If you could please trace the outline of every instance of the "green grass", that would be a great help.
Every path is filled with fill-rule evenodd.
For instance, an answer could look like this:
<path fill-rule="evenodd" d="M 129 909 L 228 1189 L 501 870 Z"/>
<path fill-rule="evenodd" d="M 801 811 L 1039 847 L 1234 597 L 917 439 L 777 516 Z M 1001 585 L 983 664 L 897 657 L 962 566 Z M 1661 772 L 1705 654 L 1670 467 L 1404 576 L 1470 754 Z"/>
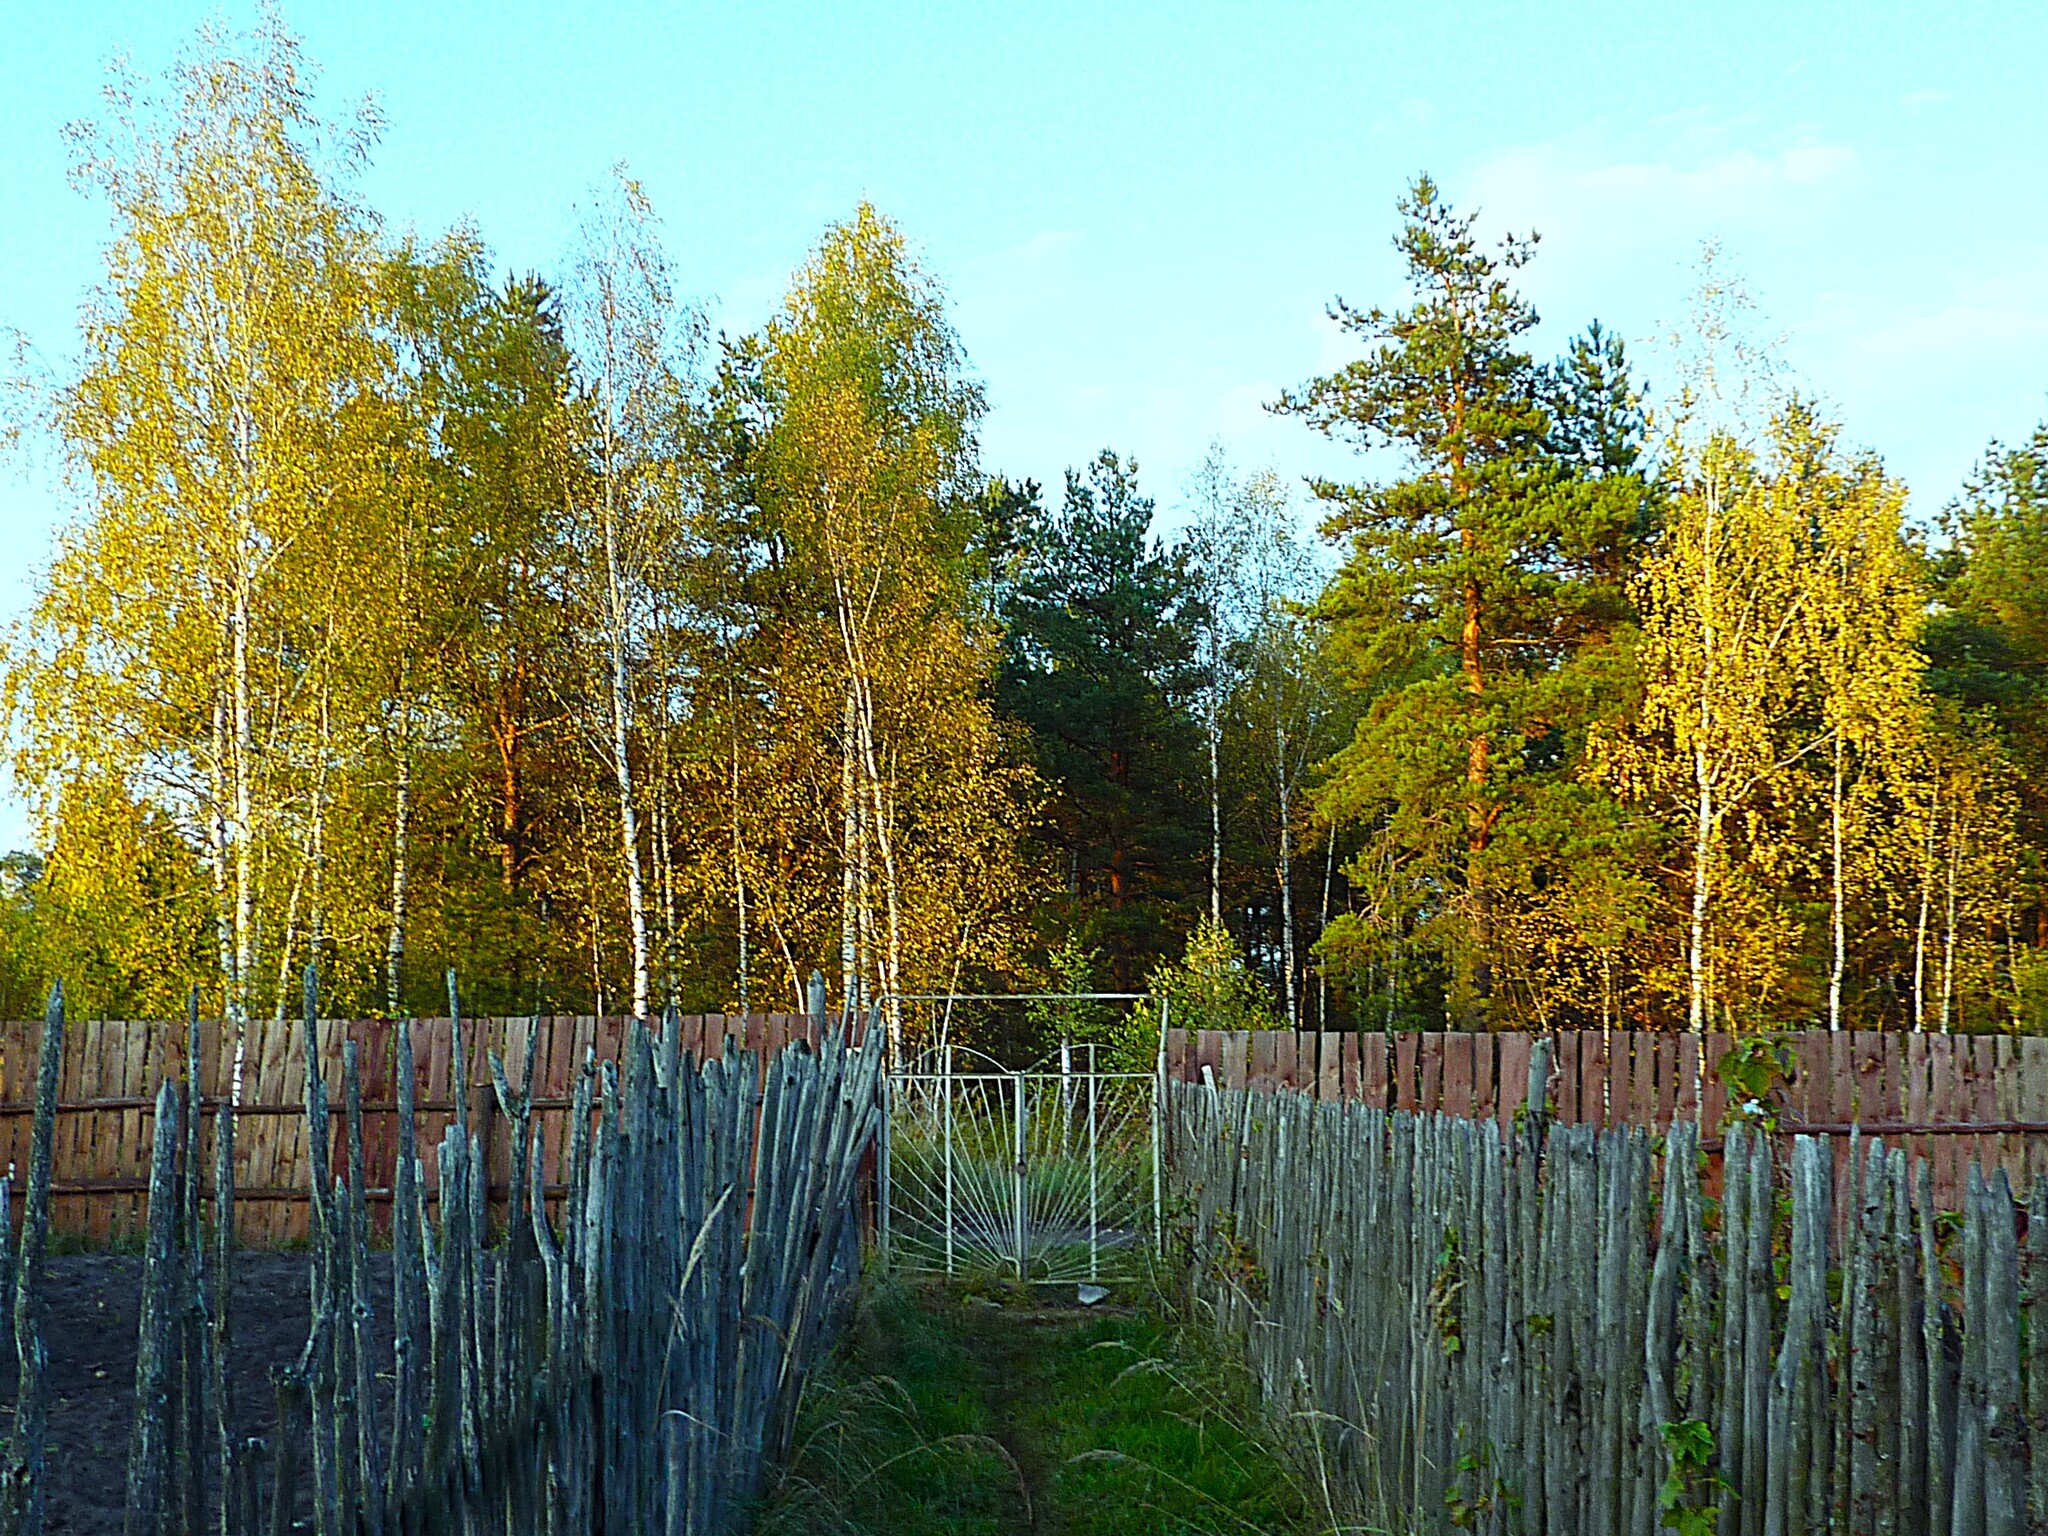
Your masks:
<path fill-rule="evenodd" d="M 1026 1399 L 1025 1423 L 1043 1437 L 1055 1465 L 1059 1529 L 1073 1536 L 1110 1536 L 1126 1532 L 1308 1531 L 1321 1529 L 1284 1461 L 1262 1435 L 1248 1383 L 1219 1360 L 1206 1342 L 1155 1317 L 1141 1314 L 1092 1320 L 1077 1328 L 1062 1349 L 1047 1350 L 1042 1359 L 1042 1389 Z"/>
<path fill-rule="evenodd" d="M 813 1384 L 802 1416 L 797 1451 L 756 1528 L 765 1533 L 824 1532 L 950 1533 L 1057 1532 L 1070 1536 L 1326 1532 L 1303 1483 L 1266 1438 L 1245 1375 L 1221 1360 L 1203 1338 L 1145 1306 L 1112 1304 L 1098 1312 L 1045 1304 L 1004 1286 L 911 1289 L 886 1283 L 872 1287 L 831 1367 Z"/>
<path fill-rule="evenodd" d="M 755 1529 L 765 1536 L 811 1532 L 886 1531 L 898 1536 L 953 1532 L 969 1536 L 1015 1529 L 1005 1513 L 1020 1502 L 1023 1479 L 1008 1452 L 996 1438 L 978 1364 L 963 1341 L 910 1292 L 884 1285 L 870 1288 L 829 1368 L 810 1383 L 800 1417 L 795 1451 Z"/>

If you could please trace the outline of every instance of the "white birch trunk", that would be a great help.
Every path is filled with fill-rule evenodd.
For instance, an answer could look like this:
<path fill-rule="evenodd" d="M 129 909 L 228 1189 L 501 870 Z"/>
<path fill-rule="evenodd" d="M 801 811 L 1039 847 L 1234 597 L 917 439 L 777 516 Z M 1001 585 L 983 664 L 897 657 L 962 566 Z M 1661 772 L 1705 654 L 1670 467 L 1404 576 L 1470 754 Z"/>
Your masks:
<path fill-rule="evenodd" d="M 1212 923 L 1220 927 L 1222 923 L 1220 886 L 1222 841 L 1221 834 L 1220 768 L 1219 754 L 1221 670 L 1219 665 L 1214 666 L 1206 711 L 1206 724 L 1211 822 L 1210 895 L 1210 915 Z"/>
<path fill-rule="evenodd" d="M 1279 846 L 1278 875 L 1281 910 L 1282 963 L 1285 974 L 1284 994 L 1287 1019 L 1291 1028 L 1299 1028 L 1299 1013 L 1291 871 L 1291 788 L 1287 764 L 1285 734 L 1276 708 L 1274 731 L 1277 801 L 1279 817 Z"/>
<path fill-rule="evenodd" d="M 628 608 L 618 553 L 611 485 L 606 486 L 605 550 L 609 604 L 609 636 L 610 752 L 614 773 L 623 868 L 625 873 L 632 970 L 632 1008 L 635 1018 L 648 1018 L 650 978 L 646 909 L 629 745 L 630 705 L 628 670 Z"/>
<path fill-rule="evenodd" d="M 331 764 L 331 699 L 323 683 L 320 709 L 321 723 L 321 763 L 316 783 L 312 837 L 311 901 L 308 930 L 308 954 L 316 963 L 321 953 L 325 930 L 324 882 L 325 866 L 324 816 L 329 768 Z"/>
<path fill-rule="evenodd" d="M 1319 914 L 1318 941 L 1326 934 L 1333 881 L 1335 826 L 1334 820 L 1330 826 L 1326 846 L 1326 861 Z M 1327 964 L 1318 966 L 1317 989 L 1317 1026 L 1319 1030 L 1328 1030 L 1327 1001 Z"/>
<path fill-rule="evenodd" d="M 880 979 L 883 993 L 887 1001 L 887 1024 L 892 1062 L 903 1061 L 903 1038 L 901 1008 L 902 923 L 899 881 L 890 826 L 890 808 L 885 789 L 879 777 L 871 777 L 874 805 L 875 843 L 883 862 L 884 900 L 887 926 L 885 962 Z"/>
<path fill-rule="evenodd" d="M 651 851 L 655 878 L 660 897 L 662 924 L 662 949 L 665 997 L 672 1000 L 677 966 L 677 930 L 672 822 L 670 788 L 672 780 L 667 751 L 667 725 L 665 721 L 661 728 L 663 744 L 655 782 L 656 803 L 654 836 Z"/>
<path fill-rule="evenodd" d="M 1841 995 L 1845 964 L 1845 934 L 1843 844 L 1844 744 L 1838 727 L 1834 741 L 1831 810 L 1832 840 L 1832 962 L 1829 987 L 1829 1029 L 1834 1032 L 1842 1030 Z"/>
<path fill-rule="evenodd" d="M 617 289 L 618 229 L 613 227 L 600 300 L 602 351 L 600 430 L 603 547 L 609 707 L 608 748 L 617 800 L 617 822 L 626 887 L 634 1017 L 647 1019 L 650 989 L 647 919 L 631 761 L 629 756 L 630 700 L 628 669 L 632 616 L 622 553 L 618 488 L 621 450 L 618 405 L 623 363 L 620 355 L 625 317 Z"/>
<path fill-rule="evenodd" d="M 632 965 L 632 1006 L 634 1017 L 645 1019 L 649 1014 L 650 976 L 645 897 L 639 855 L 637 820 L 627 742 L 624 669 L 622 656 L 615 660 L 613 686 L 613 754 L 615 759 L 621 848 L 627 890 L 629 931 Z"/>
<path fill-rule="evenodd" d="M 842 735 L 841 790 L 842 804 L 842 929 L 841 934 L 842 1008 L 849 1012 L 855 1008 L 859 958 L 857 935 L 859 894 L 857 887 L 859 808 L 854 781 L 856 706 L 850 681 L 845 702 Z"/>
<path fill-rule="evenodd" d="M 1693 891 L 1688 945 L 1689 991 L 1689 1028 L 1696 1036 L 1704 1033 L 1707 1001 L 1705 944 L 1709 904 L 1714 804 L 1704 745 L 1694 748 L 1697 795 L 1695 818 Z"/>
<path fill-rule="evenodd" d="M 1931 900 L 1934 881 L 1934 851 L 1940 811 L 1940 780 L 1938 775 L 1934 778 L 1923 843 L 1923 853 L 1914 950 L 1913 1007 L 1915 1032 L 1924 1032 L 1926 1016 L 1926 962 Z"/>
<path fill-rule="evenodd" d="M 887 925 L 885 957 L 877 972 L 880 989 L 888 1003 L 888 1028 L 891 1061 L 902 1061 L 902 1035 L 900 1002 L 901 932 L 900 884 L 895 856 L 891 811 L 875 744 L 873 699 L 863 676 L 859 685 L 861 707 L 859 737 L 863 766 L 867 781 L 871 838 L 863 839 L 863 889 L 867 884 L 865 853 L 870 840 L 882 863 L 884 913 Z"/>
<path fill-rule="evenodd" d="M 731 852 L 737 919 L 737 993 L 739 1009 L 743 1016 L 749 1012 L 749 981 L 750 965 L 747 898 L 740 805 L 740 766 L 739 745 L 736 720 L 731 759 Z"/>
<path fill-rule="evenodd" d="M 855 978 L 856 1008 L 864 1013 L 871 1002 L 875 943 L 872 903 L 872 874 L 870 858 L 872 837 L 871 812 L 863 801 L 856 804 L 856 877 L 855 904 L 857 948 Z"/>
<path fill-rule="evenodd" d="M 387 1017 L 400 1017 L 402 996 L 402 969 L 405 944 L 409 882 L 409 842 L 411 751 L 409 702 L 401 700 L 392 839 L 392 866 L 390 918 L 386 948 L 385 1002 Z"/>
<path fill-rule="evenodd" d="M 278 953 L 277 978 L 274 994 L 273 1019 L 281 1026 L 285 1019 L 291 977 L 296 959 L 298 915 L 312 859 L 312 851 L 309 833 L 309 840 L 298 861 L 287 905 L 283 937 Z"/>
<path fill-rule="evenodd" d="M 211 854 L 210 863 L 215 902 L 215 934 L 224 999 L 232 996 L 234 969 L 233 922 L 230 893 L 228 820 L 225 808 L 229 797 L 226 701 L 217 693 L 213 704 L 211 733 L 212 759 L 209 769 L 208 837 Z"/>
<path fill-rule="evenodd" d="M 1718 518 L 1718 482 L 1710 475 L 1706 493 L 1706 511 L 1702 542 L 1701 683 L 1693 758 L 1696 795 L 1693 896 L 1688 947 L 1689 995 L 1689 1027 L 1696 1036 L 1704 1033 L 1709 1003 L 1706 968 L 1706 937 L 1709 906 L 1712 845 L 1715 828 L 1714 782 L 1709 750 L 1713 720 L 1716 649 L 1715 604 L 1715 540 Z"/>
<path fill-rule="evenodd" d="M 1946 905 L 1944 927 L 1944 947 L 1939 1016 L 1940 1033 L 1948 1033 L 1951 1025 L 1955 955 L 1957 941 L 1956 896 L 1959 862 L 1958 814 L 1952 806 L 1950 813 L 1946 874 Z"/>
<path fill-rule="evenodd" d="M 234 852 L 234 962 L 227 1004 L 233 1035 L 239 1046 L 249 1018 L 250 990 L 254 966 L 255 884 L 253 860 L 254 787 L 253 782 L 253 713 L 249 673 L 248 632 L 251 623 L 247 571 L 237 574 L 232 650 L 233 813 L 230 831 Z"/>

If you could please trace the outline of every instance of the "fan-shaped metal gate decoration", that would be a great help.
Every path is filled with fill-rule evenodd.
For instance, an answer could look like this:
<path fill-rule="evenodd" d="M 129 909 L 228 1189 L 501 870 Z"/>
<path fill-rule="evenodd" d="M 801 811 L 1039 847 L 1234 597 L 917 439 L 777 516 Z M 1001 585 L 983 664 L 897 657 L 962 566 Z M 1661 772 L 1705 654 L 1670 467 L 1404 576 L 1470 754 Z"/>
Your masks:
<path fill-rule="evenodd" d="M 1030 1071 L 1007 1071 L 981 1053 L 958 1046 L 937 1047 L 889 1076 L 879 1235 L 888 1261 L 898 1269 L 932 1274 L 999 1269 L 1028 1282 L 1081 1282 L 1142 1277 L 1156 1244 L 1160 1216 L 1159 1123 L 1155 1074 L 1097 1070 L 1093 1045 L 1068 1047 Z"/>

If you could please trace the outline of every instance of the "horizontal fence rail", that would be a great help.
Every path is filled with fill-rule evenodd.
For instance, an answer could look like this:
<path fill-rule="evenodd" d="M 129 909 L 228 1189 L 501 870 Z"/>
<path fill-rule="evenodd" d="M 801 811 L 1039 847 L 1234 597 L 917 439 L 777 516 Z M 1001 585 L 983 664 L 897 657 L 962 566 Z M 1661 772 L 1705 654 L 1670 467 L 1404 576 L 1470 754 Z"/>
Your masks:
<path fill-rule="evenodd" d="M 156 1097 L 164 1081 L 184 1082 L 189 1024 L 182 1021 L 75 1021 L 66 1032 L 59 1079 L 52 1179 L 51 1230 L 96 1245 L 139 1237 L 144 1227 Z M 502 1220 L 515 1162 L 510 1130 L 495 1101 L 488 1062 L 494 1053 L 518 1083 L 532 1054 L 532 1120 L 539 1130 L 546 1197 L 558 1201 L 569 1185 L 565 1167 L 576 1084 L 587 1055 L 616 1065 L 622 1058 L 631 1020 L 619 1015 L 463 1018 L 464 1063 L 452 1061 L 453 1022 L 445 1018 L 410 1020 L 418 1094 L 418 1136 L 430 1205 L 440 1198 L 440 1137 L 465 1108 L 483 1154 L 491 1212 Z M 299 1021 L 266 1019 L 245 1026 L 235 1146 L 237 1238 L 250 1247 L 279 1247 L 308 1239 L 310 1154 L 304 1099 L 305 1026 Z M 398 1145 L 397 1023 L 387 1020 L 321 1020 L 316 1028 L 317 1060 L 330 1096 L 340 1095 L 344 1050 L 353 1042 L 361 1061 L 366 1192 L 376 1236 L 388 1239 Z M 729 1041 L 745 1053 L 769 1058 L 795 1039 L 818 1045 L 838 1016 L 708 1014 L 680 1018 L 681 1046 L 700 1060 L 718 1057 Z M 0 1022 L 0 1171 L 27 1166 L 42 1024 Z M 234 1086 L 235 1053 L 218 1020 L 199 1023 L 202 1152 L 212 1159 L 216 1113 Z M 328 1166 L 345 1165 L 345 1126 L 331 1127 Z"/>
<path fill-rule="evenodd" d="M 1665 1132 L 1675 1123 L 1697 1125 L 1708 1150 L 1717 1153 L 1735 1095 L 1720 1070 L 1739 1037 L 1642 1031 L 1516 1032 L 1343 1033 L 1169 1030 L 1165 1047 L 1169 1080 L 1259 1091 L 1291 1088 L 1323 1100 L 1360 1102 L 1373 1108 L 1491 1120 L 1510 1131 L 1525 1113 L 1530 1064 L 1539 1041 L 1551 1050 L 1547 1112 L 1560 1123 L 1601 1128 L 1636 1126 Z M 1767 1037 L 1741 1037 L 1747 1049 L 1768 1049 L 1785 1064 L 1757 1109 L 1773 1131 L 1845 1140 L 1853 1127 L 1905 1147 L 1928 1164 L 1941 1208 L 1961 1209 L 1970 1163 L 2004 1170 L 2017 1189 L 2048 1172 L 2048 1037 L 1805 1031 Z"/>

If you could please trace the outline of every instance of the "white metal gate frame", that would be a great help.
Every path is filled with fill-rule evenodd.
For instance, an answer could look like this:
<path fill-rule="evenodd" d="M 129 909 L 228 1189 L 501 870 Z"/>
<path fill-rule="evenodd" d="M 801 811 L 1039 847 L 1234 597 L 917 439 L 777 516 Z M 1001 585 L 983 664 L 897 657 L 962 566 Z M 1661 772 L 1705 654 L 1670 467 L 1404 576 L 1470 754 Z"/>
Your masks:
<path fill-rule="evenodd" d="M 884 1263 L 894 1267 L 892 1140 L 898 1090 L 918 1083 L 938 1085 L 944 1113 L 944 1273 L 957 1273 L 953 1095 L 958 1084 L 974 1082 L 1009 1085 L 1013 1097 L 1010 1250 L 1018 1281 L 1030 1284 L 1030 1223 L 1028 1201 L 1028 1086 L 1034 1081 L 1057 1080 L 1066 1092 L 1078 1077 L 1085 1085 L 1089 1102 L 1089 1279 L 1098 1278 L 1100 1239 L 1097 1204 L 1097 1096 L 1104 1082 L 1148 1084 L 1152 1245 L 1155 1255 L 1163 1251 L 1163 1192 L 1165 1072 L 1168 1002 L 1150 993 L 1078 992 L 1070 993 L 951 993 L 891 995 L 878 1000 L 876 1012 L 907 1001 L 946 1004 L 948 1022 L 954 1002 L 1158 1002 L 1158 1040 L 1154 1069 L 1149 1073 L 1104 1073 L 1095 1069 L 1094 1045 L 1088 1044 L 1088 1069 L 1078 1074 L 1070 1070 L 1070 1045 L 1061 1046 L 1062 1069 L 1054 1072 L 1034 1069 L 963 1073 L 953 1071 L 955 1050 L 942 1023 L 939 1043 L 925 1054 L 938 1056 L 938 1071 L 914 1072 L 892 1059 L 882 1079 L 883 1102 L 877 1160 L 877 1240 Z"/>

